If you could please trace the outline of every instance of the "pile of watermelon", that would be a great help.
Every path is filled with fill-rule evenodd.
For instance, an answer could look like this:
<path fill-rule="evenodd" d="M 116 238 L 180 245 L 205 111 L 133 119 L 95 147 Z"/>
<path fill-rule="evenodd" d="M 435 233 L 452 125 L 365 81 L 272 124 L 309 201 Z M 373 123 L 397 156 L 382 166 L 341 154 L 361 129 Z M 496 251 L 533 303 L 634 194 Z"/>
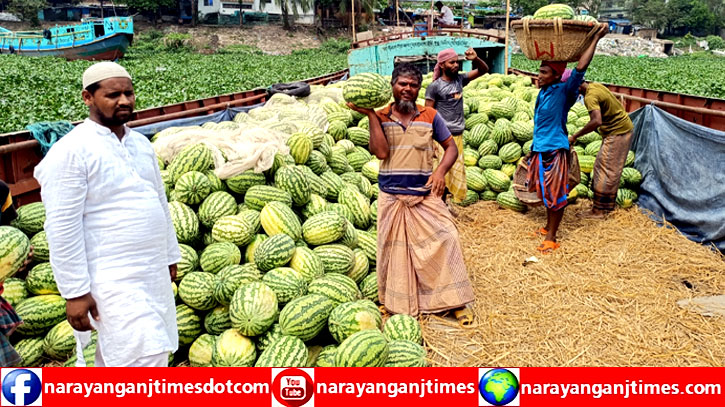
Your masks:
<path fill-rule="evenodd" d="M 468 206 L 480 200 L 496 201 L 501 207 L 518 211 L 525 211 L 527 207 L 517 199 L 513 192 L 513 176 L 517 165 L 530 150 L 533 140 L 535 102 L 539 90 L 532 85 L 529 78 L 515 75 L 486 74 L 469 83 L 463 91 L 464 100 L 465 130 L 463 134 L 466 177 L 468 192 L 465 200 L 456 203 L 463 206 Z M 581 172 L 581 182 L 569 195 L 569 201 L 573 202 L 580 198 L 590 199 L 594 196 L 591 190 L 591 173 L 602 139 L 598 133 L 592 132 L 579 138 L 574 148 L 578 155 Z M 629 151 L 617 196 L 617 204 L 623 208 L 631 207 L 638 197 L 637 192 L 643 176 L 634 167 L 634 151 Z M 576 103 L 568 113 L 567 132 L 573 135 L 588 123 L 589 117 L 586 107 L 581 103 Z M 432 82 L 431 74 L 424 76 L 423 89 L 419 97 L 423 97 L 425 88 Z"/>
<path fill-rule="evenodd" d="M 538 9 L 533 16 L 526 16 L 522 18 L 527 19 L 545 20 L 559 18 L 565 20 L 572 20 L 590 22 L 595 24 L 599 22 L 597 19 L 589 15 L 576 15 L 576 14 L 572 7 L 566 4 L 549 4 Z"/>

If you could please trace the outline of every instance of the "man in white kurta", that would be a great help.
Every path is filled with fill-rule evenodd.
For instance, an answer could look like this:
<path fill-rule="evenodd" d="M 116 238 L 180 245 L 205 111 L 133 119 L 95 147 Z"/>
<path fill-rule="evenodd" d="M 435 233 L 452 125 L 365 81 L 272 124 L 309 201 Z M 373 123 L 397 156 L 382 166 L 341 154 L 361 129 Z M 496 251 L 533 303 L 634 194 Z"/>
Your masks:
<path fill-rule="evenodd" d="M 60 293 L 67 301 L 68 320 L 77 332 L 79 348 L 89 340 L 91 327 L 98 332 L 95 366 L 167 366 L 169 353 L 176 351 L 178 344 L 175 305 L 171 282 L 175 278 L 176 264 L 181 258 L 155 154 L 147 138 L 127 127 L 135 102 L 130 75 L 117 64 L 106 62 L 92 66 L 84 75 L 84 101 L 89 107 L 91 116 L 56 143 L 35 170 L 34 175 L 41 185 L 41 194 L 46 210 L 45 229 L 51 253 L 51 263 Z"/>

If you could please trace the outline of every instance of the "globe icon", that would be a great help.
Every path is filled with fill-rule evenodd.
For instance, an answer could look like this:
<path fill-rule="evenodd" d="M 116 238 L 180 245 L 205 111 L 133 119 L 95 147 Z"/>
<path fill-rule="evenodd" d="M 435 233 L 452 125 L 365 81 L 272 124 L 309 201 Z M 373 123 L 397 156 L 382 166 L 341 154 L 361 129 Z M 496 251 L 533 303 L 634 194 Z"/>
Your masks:
<path fill-rule="evenodd" d="M 507 369 L 498 368 L 489 370 L 481 379 L 479 383 L 479 391 L 484 400 L 491 405 L 502 406 L 511 402 L 517 397 L 519 390 L 519 382 L 515 375 Z"/>

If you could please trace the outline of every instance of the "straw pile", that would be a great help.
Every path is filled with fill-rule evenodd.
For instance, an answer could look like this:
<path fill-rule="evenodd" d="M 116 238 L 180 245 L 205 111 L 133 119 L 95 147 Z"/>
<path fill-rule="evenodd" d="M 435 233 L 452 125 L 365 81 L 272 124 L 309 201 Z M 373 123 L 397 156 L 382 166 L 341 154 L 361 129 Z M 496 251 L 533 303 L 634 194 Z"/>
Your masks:
<path fill-rule="evenodd" d="M 462 210 L 457 220 L 465 258 L 478 300 L 473 307 L 476 320 L 474 328 L 464 329 L 451 319 L 435 315 L 420 318 L 432 366 L 725 366 L 725 317 L 705 317 L 676 305 L 677 300 L 725 293 L 725 262 L 723 256 L 709 248 L 690 241 L 673 229 L 658 226 L 637 209 L 618 210 L 605 221 L 579 219 L 574 213 L 590 209 L 589 203 L 573 205 L 567 209 L 558 237 L 562 247 L 553 254 L 541 256 L 535 249 L 543 238 L 530 236 L 532 232 L 545 224 L 545 211 L 540 207 L 523 214 L 499 209 L 495 203 L 482 202 Z M 540 262 L 523 264 L 530 256 L 536 256 Z"/>

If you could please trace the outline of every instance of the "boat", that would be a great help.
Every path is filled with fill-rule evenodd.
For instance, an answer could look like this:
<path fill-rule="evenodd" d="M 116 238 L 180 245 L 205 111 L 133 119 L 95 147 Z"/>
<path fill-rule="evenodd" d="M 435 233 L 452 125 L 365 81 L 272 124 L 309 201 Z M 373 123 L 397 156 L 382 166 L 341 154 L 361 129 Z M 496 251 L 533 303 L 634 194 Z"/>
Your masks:
<path fill-rule="evenodd" d="M 0 27 L 0 54 L 12 54 L 30 56 L 49 56 L 60 57 L 70 60 L 82 59 L 87 60 L 115 60 L 121 58 L 133 41 L 133 17 L 108 17 L 103 19 L 97 18 L 84 18 L 77 24 L 57 26 L 40 31 L 20 31 L 14 32 Z"/>

